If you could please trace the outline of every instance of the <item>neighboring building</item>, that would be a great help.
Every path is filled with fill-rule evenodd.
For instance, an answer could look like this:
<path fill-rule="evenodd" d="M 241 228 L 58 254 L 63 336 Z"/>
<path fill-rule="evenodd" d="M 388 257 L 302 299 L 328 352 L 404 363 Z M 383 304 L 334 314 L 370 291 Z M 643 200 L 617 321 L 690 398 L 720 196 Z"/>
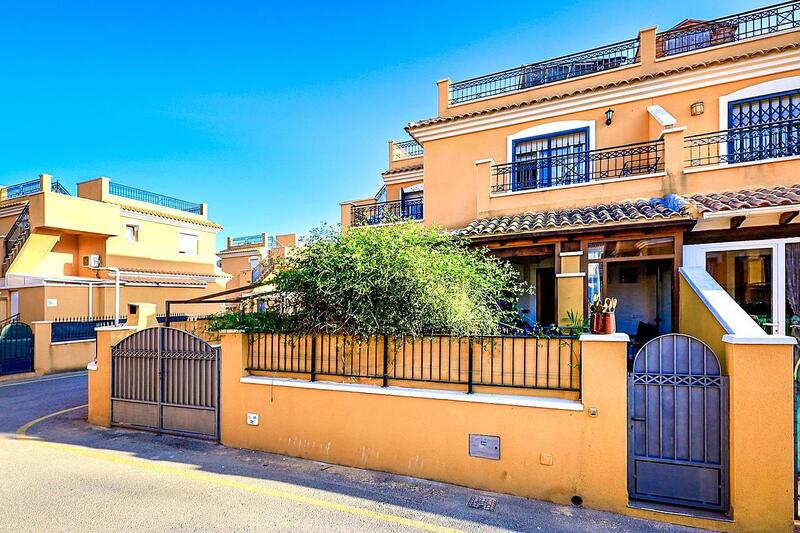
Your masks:
<path fill-rule="evenodd" d="M 342 226 L 384 223 L 384 213 L 421 220 L 459 231 L 514 263 L 523 278 L 536 287 L 536 294 L 520 303 L 527 321 L 543 323 L 563 322 L 569 310 L 588 316 L 587 304 L 595 294 L 618 297 L 618 329 L 632 335 L 638 344 L 665 332 L 678 331 L 679 266 L 706 267 L 726 291 L 770 334 L 797 334 L 800 327 L 800 92 L 800 20 L 793 2 L 709 21 L 687 20 L 669 30 L 643 29 L 638 36 L 610 45 L 452 83 L 448 78 L 438 82 L 438 116 L 408 124 L 406 130 L 415 141 L 391 145 L 390 169 L 383 174 L 385 191 L 375 197 L 342 204 Z"/>
<path fill-rule="evenodd" d="M 158 312 L 163 312 L 165 300 L 182 300 L 222 290 L 229 277 L 215 266 L 215 236 L 223 227 L 209 220 L 206 204 L 197 204 L 122 185 L 103 177 L 77 184 L 77 196 L 73 196 L 58 182 L 44 174 L 36 180 L 0 188 L 0 233 L 2 237 L 2 278 L 0 282 L 0 316 L 6 318 L 17 314 L 25 322 L 71 317 L 109 316 L 115 313 L 115 275 L 105 268 L 119 269 L 121 315 L 126 315 L 128 302 L 155 302 Z M 217 310 L 220 306 L 195 306 L 176 310 L 195 313 Z M 97 265 L 104 269 L 90 268 Z"/>
<path fill-rule="evenodd" d="M 232 276 L 227 285 L 227 289 L 245 287 L 257 282 L 266 274 L 265 270 L 272 259 L 286 257 L 287 252 L 297 245 L 297 239 L 295 234 L 285 234 L 274 236 L 264 233 L 240 237 L 228 237 L 225 249 L 216 253 L 219 258 L 218 265 L 222 270 Z"/>

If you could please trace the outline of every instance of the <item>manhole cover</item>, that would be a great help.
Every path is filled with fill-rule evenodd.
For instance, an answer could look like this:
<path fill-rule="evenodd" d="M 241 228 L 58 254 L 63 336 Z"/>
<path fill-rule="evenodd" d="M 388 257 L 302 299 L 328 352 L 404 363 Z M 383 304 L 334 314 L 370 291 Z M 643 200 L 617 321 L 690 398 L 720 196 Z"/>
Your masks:
<path fill-rule="evenodd" d="M 468 507 L 487 511 L 494 511 L 497 503 L 497 500 L 494 498 L 483 496 L 471 496 L 468 502 Z"/>

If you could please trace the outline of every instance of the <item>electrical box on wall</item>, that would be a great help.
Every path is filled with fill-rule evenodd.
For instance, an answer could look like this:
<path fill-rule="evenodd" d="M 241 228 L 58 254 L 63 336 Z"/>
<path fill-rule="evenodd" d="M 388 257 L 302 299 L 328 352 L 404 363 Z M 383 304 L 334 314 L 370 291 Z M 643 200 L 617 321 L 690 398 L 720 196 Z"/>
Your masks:
<path fill-rule="evenodd" d="M 477 434 L 469 434 L 469 455 L 473 457 L 497 460 L 500 460 L 500 437 L 498 436 L 483 435 Z"/>
<path fill-rule="evenodd" d="M 247 413 L 247 425 L 256 426 L 260 425 L 259 424 L 259 414 L 253 413 Z"/>
<path fill-rule="evenodd" d="M 58 300 L 54 298 L 48 298 L 46 301 L 46 305 L 50 308 L 57 307 L 58 303 Z"/>

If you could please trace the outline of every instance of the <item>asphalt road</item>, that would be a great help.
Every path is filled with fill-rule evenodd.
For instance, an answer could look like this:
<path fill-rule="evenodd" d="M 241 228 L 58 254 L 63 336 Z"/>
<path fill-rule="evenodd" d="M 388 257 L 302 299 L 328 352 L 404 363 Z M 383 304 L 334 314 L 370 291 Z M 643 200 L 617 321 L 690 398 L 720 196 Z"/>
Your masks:
<path fill-rule="evenodd" d="M 331 465 L 258 452 L 231 449 L 205 442 L 127 430 L 94 428 L 87 424 L 84 406 L 32 423 L 41 417 L 86 403 L 86 375 L 82 373 L 29 381 L 0 383 L 0 531 L 179 531 L 190 530 L 331 532 L 336 531 L 496 531 L 597 532 L 698 531 L 601 512 L 557 505 L 400 476 Z M 465 505 L 473 494 L 497 499 L 495 511 L 475 510 Z"/>

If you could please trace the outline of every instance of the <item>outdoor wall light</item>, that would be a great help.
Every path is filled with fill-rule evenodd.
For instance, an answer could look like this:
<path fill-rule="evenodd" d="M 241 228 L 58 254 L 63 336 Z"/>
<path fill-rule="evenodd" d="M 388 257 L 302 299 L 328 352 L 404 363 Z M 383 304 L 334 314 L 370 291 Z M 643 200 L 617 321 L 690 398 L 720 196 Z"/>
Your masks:
<path fill-rule="evenodd" d="M 608 108 L 605 112 L 606 121 L 605 122 L 606 125 L 609 126 L 612 124 L 613 114 L 614 116 L 614 111 L 612 108 Z"/>
<path fill-rule="evenodd" d="M 702 115 L 704 112 L 704 103 L 703 101 L 699 101 L 691 104 L 690 109 L 691 115 L 694 116 Z"/>

